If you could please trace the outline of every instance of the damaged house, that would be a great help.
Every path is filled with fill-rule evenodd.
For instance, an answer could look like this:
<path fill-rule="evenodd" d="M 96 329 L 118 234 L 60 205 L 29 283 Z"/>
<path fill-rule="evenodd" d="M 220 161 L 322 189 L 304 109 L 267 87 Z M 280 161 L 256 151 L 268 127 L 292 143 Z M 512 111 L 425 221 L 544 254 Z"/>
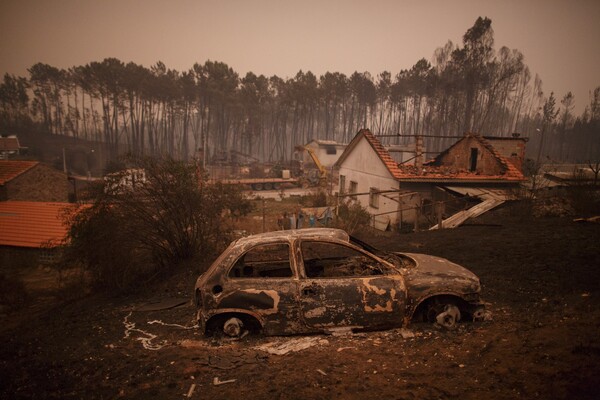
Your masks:
<path fill-rule="evenodd" d="M 373 226 L 385 230 L 394 225 L 403 230 L 405 226 L 416 227 L 425 222 L 432 226 L 455 227 L 470 217 L 479 215 L 514 197 L 521 184 L 525 179 L 521 170 L 524 158 L 526 139 L 518 137 L 485 137 L 475 134 L 467 134 L 432 160 L 421 166 L 397 164 L 388 151 L 368 129 L 362 129 L 354 138 L 336 163 L 339 173 L 339 190 L 341 198 L 350 198 L 359 202 L 372 216 Z"/>

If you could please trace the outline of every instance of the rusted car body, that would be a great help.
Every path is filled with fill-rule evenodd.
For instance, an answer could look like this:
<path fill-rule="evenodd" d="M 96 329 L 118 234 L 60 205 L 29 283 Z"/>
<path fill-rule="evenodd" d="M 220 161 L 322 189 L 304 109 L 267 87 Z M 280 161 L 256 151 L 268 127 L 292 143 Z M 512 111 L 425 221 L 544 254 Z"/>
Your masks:
<path fill-rule="evenodd" d="M 476 318 L 483 313 L 483 305 L 480 301 L 480 281 L 474 274 L 462 267 L 447 260 L 420 254 L 394 253 L 381 252 L 351 237 L 343 230 L 323 228 L 279 231 L 250 236 L 234 241 L 196 282 L 195 295 L 198 322 L 203 332 L 223 331 L 233 336 L 239 335 L 242 327 L 271 335 L 299 334 L 332 330 L 337 328 L 370 330 L 404 326 L 416 318 L 453 326 L 462 317 Z"/>

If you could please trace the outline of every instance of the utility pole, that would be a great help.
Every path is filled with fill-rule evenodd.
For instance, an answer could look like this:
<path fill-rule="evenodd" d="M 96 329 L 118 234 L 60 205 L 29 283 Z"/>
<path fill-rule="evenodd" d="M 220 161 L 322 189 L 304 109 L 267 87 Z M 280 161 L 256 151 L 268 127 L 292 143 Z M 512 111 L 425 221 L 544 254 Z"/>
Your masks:
<path fill-rule="evenodd" d="M 537 158 L 536 162 L 539 168 L 541 158 L 542 150 L 544 142 L 544 136 L 546 124 L 545 125 L 545 121 L 542 127 L 540 139 L 540 142 L 538 150 Z"/>

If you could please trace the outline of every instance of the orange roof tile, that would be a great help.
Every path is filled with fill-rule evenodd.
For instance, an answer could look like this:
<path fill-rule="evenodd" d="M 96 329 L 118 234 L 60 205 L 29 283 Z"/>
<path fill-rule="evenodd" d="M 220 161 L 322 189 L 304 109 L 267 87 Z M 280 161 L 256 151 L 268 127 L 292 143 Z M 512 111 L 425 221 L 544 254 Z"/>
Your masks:
<path fill-rule="evenodd" d="M 361 129 L 348 145 L 336 163 L 339 166 L 357 144 L 360 140 L 360 138 L 364 137 L 382 161 L 390 173 L 392 177 L 397 178 L 402 175 L 397 163 L 393 159 L 377 138 L 367 129 Z"/>
<path fill-rule="evenodd" d="M 484 175 L 466 170 L 456 171 L 451 171 L 443 166 L 438 166 L 424 165 L 420 175 L 418 172 L 416 166 L 410 165 L 402 165 L 400 168 L 402 172 L 398 179 L 404 181 L 450 181 L 481 182 L 520 181 L 524 180 L 523 175 L 514 167 L 510 167 L 516 171 L 499 175 Z"/>
<path fill-rule="evenodd" d="M 0 186 L 6 183 L 32 168 L 40 163 L 36 161 L 20 161 L 4 160 L 0 160 Z"/>
<path fill-rule="evenodd" d="M 370 144 L 384 164 L 389 171 L 392 176 L 397 179 L 402 173 L 399 168 L 397 163 L 393 159 L 387 150 L 383 146 L 379 140 L 378 140 L 369 130 L 365 129 L 361 131 L 364 135 L 364 136 Z"/>
<path fill-rule="evenodd" d="M 57 244 L 64 239 L 67 233 L 67 228 L 63 223 L 62 215 L 64 210 L 68 207 L 78 207 L 76 204 L 65 203 L 30 202 L 26 201 L 6 201 L 0 203 L 0 245 L 7 246 L 13 246 L 34 248 L 38 248 L 51 243 Z"/>

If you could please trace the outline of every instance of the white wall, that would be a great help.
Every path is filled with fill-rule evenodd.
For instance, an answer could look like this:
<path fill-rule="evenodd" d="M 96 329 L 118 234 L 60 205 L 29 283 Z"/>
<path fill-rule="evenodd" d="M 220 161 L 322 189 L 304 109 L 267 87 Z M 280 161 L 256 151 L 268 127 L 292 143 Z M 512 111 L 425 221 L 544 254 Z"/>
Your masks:
<path fill-rule="evenodd" d="M 345 149 L 345 145 L 337 144 L 333 145 L 336 149 L 336 154 L 327 154 L 326 145 L 319 145 L 316 141 L 312 141 L 306 145 L 315 151 L 315 153 L 321 163 L 325 168 L 330 169 L 337 161 Z M 306 152 L 304 156 L 306 162 L 312 163 L 312 159 L 311 159 L 309 154 Z"/>
<path fill-rule="evenodd" d="M 362 138 L 356 146 L 341 164 L 339 172 L 340 178 L 345 175 L 345 193 L 349 193 L 350 182 L 354 180 L 358 184 L 356 193 L 368 193 L 372 187 L 381 190 L 398 190 L 399 184 L 391 175 L 384 164 L 366 139 Z M 399 207 L 397 202 L 387 198 L 380 194 L 379 197 L 379 208 L 369 207 L 369 195 L 363 195 L 357 196 L 357 201 L 373 215 L 388 212 L 396 211 Z M 396 213 L 389 213 L 381 217 L 389 217 L 394 224 L 397 216 Z M 395 196 L 391 192 L 388 196 Z"/>

